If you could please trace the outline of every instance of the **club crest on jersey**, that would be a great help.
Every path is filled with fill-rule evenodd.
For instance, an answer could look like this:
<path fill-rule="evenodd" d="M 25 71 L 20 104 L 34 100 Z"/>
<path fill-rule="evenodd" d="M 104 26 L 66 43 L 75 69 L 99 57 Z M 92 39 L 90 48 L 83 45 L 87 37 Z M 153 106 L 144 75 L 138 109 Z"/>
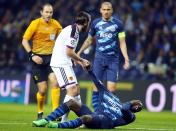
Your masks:
<path fill-rule="evenodd" d="M 73 77 L 71 76 L 67 78 L 72 81 L 73 79 Z"/>
<path fill-rule="evenodd" d="M 71 41 L 71 45 L 75 46 L 74 45 L 76 44 L 76 40 L 72 39 Z"/>

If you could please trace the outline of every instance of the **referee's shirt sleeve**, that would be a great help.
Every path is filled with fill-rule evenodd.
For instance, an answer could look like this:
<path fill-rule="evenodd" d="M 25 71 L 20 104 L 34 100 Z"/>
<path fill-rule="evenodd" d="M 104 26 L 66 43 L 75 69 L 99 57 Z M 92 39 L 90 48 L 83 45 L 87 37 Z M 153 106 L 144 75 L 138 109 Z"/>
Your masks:
<path fill-rule="evenodd" d="M 35 23 L 37 22 L 33 21 L 31 23 L 26 30 L 23 36 L 23 39 L 30 40 L 32 37 L 36 29 L 37 24 Z"/>

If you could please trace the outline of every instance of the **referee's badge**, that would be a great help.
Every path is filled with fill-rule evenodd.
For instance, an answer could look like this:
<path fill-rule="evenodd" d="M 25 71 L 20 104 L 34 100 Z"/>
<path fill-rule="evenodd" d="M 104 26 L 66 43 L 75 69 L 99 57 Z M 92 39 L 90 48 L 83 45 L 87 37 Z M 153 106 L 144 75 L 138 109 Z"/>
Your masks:
<path fill-rule="evenodd" d="M 55 34 L 50 34 L 50 40 L 55 40 Z"/>

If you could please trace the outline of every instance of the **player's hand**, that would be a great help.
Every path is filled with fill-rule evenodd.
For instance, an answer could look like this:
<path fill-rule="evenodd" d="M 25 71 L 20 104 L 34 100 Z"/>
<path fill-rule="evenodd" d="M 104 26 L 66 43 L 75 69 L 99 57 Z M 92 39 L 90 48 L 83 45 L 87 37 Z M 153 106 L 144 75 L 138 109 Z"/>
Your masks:
<path fill-rule="evenodd" d="M 84 59 L 83 58 L 81 62 L 78 62 L 78 64 L 80 64 L 84 70 L 86 70 L 88 66 L 89 67 L 90 66 L 90 62 L 88 60 Z"/>
<path fill-rule="evenodd" d="M 77 63 L 78 65 L 77 61 L 76 61 L 72 59 L 73 68 L 74 67 L 76 67 Z"/>
<path fill-rule="evenodd" d="M 43 59 L 39 56 L 38 55 L 34 55 L 33 57 L 32 55 L 32 61 L 33 61 L 37 64 L 42 64 L 43 63 Z"/>
<path fill-rule="evenodd" d="M 125 62 L 123 66 L 124 69 L 126 70 L 130 68 L 130 65 L 129 60 L 125 60 Z"/>
<path fill-rule="evenodd" d="M 78 51 L 77 54 L 80 58 L 81 54 L 80 51 L 79 53 Z"/>

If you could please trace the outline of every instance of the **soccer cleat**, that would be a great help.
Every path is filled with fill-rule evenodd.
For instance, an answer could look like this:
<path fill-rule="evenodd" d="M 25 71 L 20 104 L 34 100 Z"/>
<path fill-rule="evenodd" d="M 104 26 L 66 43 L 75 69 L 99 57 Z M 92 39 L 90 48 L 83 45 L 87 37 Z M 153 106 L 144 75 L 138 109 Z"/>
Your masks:
<path fill-rule="evenodd" d="M 58 123 L 53 122 L 49 122 L 47 125 L 48 128 L 58 128 Z"/>
<path fill-rule="evenodd" d="M 37 119 L 38 120 L 42 119 L 43 113 L 44 112 L 40 112 L 39 114 L 38 112 Z"/>
<path fill-rule="evenodd" d="M 49 122 L 48 121 L 44 119 L 40 119 L 40 120 L 33 121 L 32 124 L 33 127 L 45 127 Z"/>

